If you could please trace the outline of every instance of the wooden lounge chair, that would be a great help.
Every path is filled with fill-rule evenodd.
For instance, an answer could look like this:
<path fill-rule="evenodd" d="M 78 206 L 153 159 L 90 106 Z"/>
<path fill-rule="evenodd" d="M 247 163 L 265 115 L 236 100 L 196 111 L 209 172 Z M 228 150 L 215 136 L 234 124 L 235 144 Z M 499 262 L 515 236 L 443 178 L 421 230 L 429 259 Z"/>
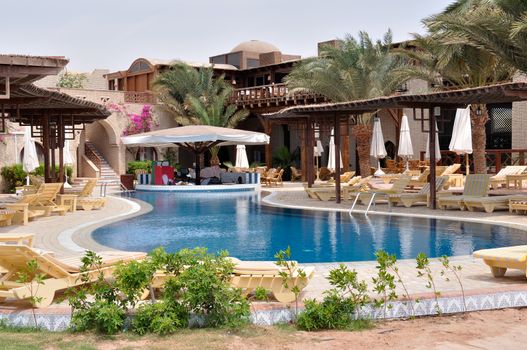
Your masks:
<path fill-rule="evenodd" d="M 423 187 L 427 182 L 428 184 L 428 178 L 431 170 L 427 169 L 426 170 L 422 172 L 419 176 L 415 177 L 412 177 L 408 184 L 408 186 L 412 188 L 415 187 Z"/>
<path fill-rule="evenodd" d="M 3 244 L 10 244 L 25 245 L 30 247 L 34 246 L 33 245 L 34 234 L 30 233 L 8 233 L 6 234 L 0 234 L 0 243 Z"/>
<path fill-rule="evenodd" d="M 314 267 L 303 267 L 297 266 L 292 276 L 287 279 L 287 288 L 284 287 L 283 279 L 280 275 L 282 268 L 278 266 L 273 262 L 267 261 L 242 261 L 231 257 L 230 260 L 234 263 L 233 272 L 230 282 L 233 287 L 242 289 L 244 295 L 248 295 L 258 287 L 262 287 L 270 291 L 278 302 L 288 303 L 295 301 L 295 294 L 290 290 L 295 286 L 302 290 L 310 281 L 315 276 L 315 271 Z M 163 287 L 166 281 L 170 276 L 163 272 L 158 271 L 154 276 L 152 282 L 152 287 L 158 289 Z M 300 277 L 297 269 L 301 269 L 305 274 L 305 278 Z"/>
<path fill-rule="evenodd" d="M 460 163 L 454 163 L 446 168 L 442 173 L 436 173 L 437 176 L 447 176 L 447 182 L 448 186 L 462 187 L 464 183 L 464 175 L 456 172 L 460 169 L 461 165 Z"/>
<path fill-rule="evenodd" d="M 360 180 L 355 184 L 350 186 L 346 186 L 342 188 L 342 194 L 341 199 L 344 201 L 348 201 L 354 198 L 355 198 L 355 194 L 361 192 L 366 192 L 370 190 L 371 190 L 370 183 L 370 182 L 373 177 L 373 175 L 371 175 L 364 178 L 360 178 Z"/>
<path fill-rule="evenodd" d="M 507 175 L 515 175 L 520 174 L 526 171 L 527 170 L 527 166 L 505 166 L 507 167 L 501 169 L 498 173 L 490 178 L 490 184 L 492 187 L 492 189 L 497 189 L 502 185 L 506 183 L 506 179 Z"/>
<path fill-rule="evenodd" d="M 403 175 L 395 181 L 391 187 L 387 189 L 374 189 L 372 190 L 353 193 L 350 194 L 350 199 L 355 199 L 358 195 L 360 200 L 363 204 L 367 204 L 371 202 L 373 197 L 375 197 L 375 202 L 379 199 L 387 200 L 390 195 L 396 194 L 403 193 L 410 181 L 410 176 Z"/>
<path fill-rule="evenodd" d="M 29 299 L 32 295 L 29 291 L 33 290 L 33 297 L 38 298 L 36 307 L 45 307 L 51 304 L 56 292 L 62 290 L 82 284 L 80 269 L 82 255 L 63 259 L 56 258 L 48 254 L 44 255 L 39 251 L 25 245 L 0 245 L 0 266 L 7 271 L 0 279 L 0 299 L 13 298 L 20 300 Z M 103 258 L 103 264 L 101 269 L 86 272 L 90 280 L 96 280 L 101 272 L 106 277 L 110 277 L 118 263 L 133 260 L 139 260 L 146 257 L 146 253 L 136 252 L 111 252 L 96 253 Z M 42 285 L 35 282 L 25 283 L 17 282 L 18 272 L 23 271 L 28 262 L 34 260 L 38 263 L 39 272 L 45 276 Z"/>
<path fill-rule="evenodd" d="M 314 199 L 318 199 L 323 201 L 336 200 L 336 188 L 335 183 L 331 183 L 320 187 L 307 188 L 306 185 L 305 189 L 309 197 Z M 349 191 L 359 190 L 361 187 L 361 183 L 367 183 L 371 178 L 371 176 L 366 179 L 362 179 L 360 175 L 352 178 L 347 182 L 341 185 L 341 190 L 347 189 Z"/>
<path fill-rule="evenodd" d="M 97 177 L 88 179 L 83 188 L 79 191 L 68 191 L 67 194 L 73 194 L 77 195 L 76 203 L 77 209 L 81 209 L 87 211 L 94 209 L 99 209 L 106 205 L 106 198 L 98 197 L 92 197 L 93 190 L 94 190 L 97 184 Z"/>
<path fill-rule="evenodd" d="M 397 206 L 398 204 L 402 204 L 407 208 L 411 207 L 417 203 L 426 203 L 428 206 L 428 202 L 430 193 L 430 184 L 428 183 L 420 189 L 418 193 L 404 193 L 392 194 L 388 195 L 388 200 L 392 206 Z M 445 176 L 440 177 L 436 178 L 436 191 L 442 190 L 449 179 Z"/>
<path fill-rule="evenodd" d="M 282 178 L 284 171 L 284 169 L 280 169 L 280 170 L 276 172 L 267 178 L 266 182 L 269 187 L 274 186 L 272 185 L 280 186 L 278 185 L 282 186 L 283 184 Z"/>
<path fill-rule="evenodd" d="M 515 246 L 499 248 L 479 250 L 474 252 L 473 256 L 477 258 L 482 258 L 485 264 L 489 266 L 494 277 L 501 277 L 505 275 L 507 269 L 514 269 L 526 271 L 527 265 L 527 245 L 520 246 Z"/>
<path fill-rule="evenodd" d="M 278 169 L 274 168 L 269 168 L 261 177 L 261 181 L 262 185 L 265 185 L 270 186 L 270 179 L 274 176 L 277 171 L 278 173 Z"/>
<path fill-rule="evenodd" d="M 477 198 L 484 197 L 488 195 L 489 186 L 489 182 L 490 176 L 485 174 L 470 174 L 467 175 L 463 193 L 462 195 L 454 196 L 442 196 L 437 198 L 437 203 L 439 208 L 443 209 L 447 209 L 450 207 L 459 208 L 457 209 L 463 210 L 466 208 L 465 204 L 465 200 L 469 200 Z"/>
<path fill-rule="evenodd" d="M 406 170 L 401 173 L 393 174 L 389 174 L 381 175 L 380 177 L 385 184 L 387 184 L 391 183 L 397 179 L 404 175 L 410 176 L 414 179 L 417 179 L 421 174 L 422 173 L 418 170 Z"/>
<path fill-rule="evenodd" d="M 508 210 L 509 208 L 509 203 L 510 199 L 517 197 L 516 195 L 506 195 L 504 196 L 489 196 L 469 198 L 464 199 L 464 204 L 466 208 L 470 211 L 474 211 L 476 209 L 483 209 L 485 212 L 490 213 L 497 209 Z"/>
<path fill-rule="evenodd" d="M 35 198 L 29 205 L 30 209 L 43 210 L 45 211 L 45 216 L 49 216 L 52 213 L 58 212 L 62 217 L 69 210 L 70 206 L 66 205 L 57 205 L 55 202 L 58 193 L 63 185 L 63 183 L 45 183 L 40 186 L 39 190 L 36 194 Z"/>
<path fill-rule="evenodd" d="M 289 303 L 295 301 L 295 294 L 290 290 L 294 287 L 298 287 L 300 291 L 305 288 L 315 274 L 314 267 L 297 267 L 292 276 L 287 279 L 288 288 L 284 287 L 284 282 L 280 274 L 281 268 L 272 262 L 250 261 L 240 261 L 235 263 L 233 274 L 230 282 L 233 287 L 242 289 L 244 294 L 249 294 L 257 288 L 262 287 L 271 292 L 276 300 L 283 303 Z M 305 278 L 300 277 L 297 269 L 302 269 L 305 274 Z"/>
<path fill-rule="evenodd" d="M 21 197 L 18 202 L 14 203 L 8 203 L 4 205 L 8 210 L 14 211 L 14 215 L 12 219 L 13 223 L 27 225 L 29 221 L 37 217 L 41 216 L 45 216 L 46 211 L 41 209 L 31 209 L 30 206 L 36 199 L 38 196 L 38 194 L 28 194 Z"/>
<path fill-rule="evenodd" d="M 295 167 L 291 166 L 290 168 L 291 172 L 291 181 L 301 180 L 302 174 L 300 170 L 299 170 Z"/>
<path fill-rule="evenodd" d="M 0 210 L 0 226 L 8 226 L 12 225 L 12 220 L 15 214 L 15 211 L 9 210 Z"/>
<path fill-rule="evenodd" d="M 527 213 L 527 196 L 523 195 L 516 195 L 509 199 L 509 212 L 512 213 L 514 212 L 519 213 Z"/>

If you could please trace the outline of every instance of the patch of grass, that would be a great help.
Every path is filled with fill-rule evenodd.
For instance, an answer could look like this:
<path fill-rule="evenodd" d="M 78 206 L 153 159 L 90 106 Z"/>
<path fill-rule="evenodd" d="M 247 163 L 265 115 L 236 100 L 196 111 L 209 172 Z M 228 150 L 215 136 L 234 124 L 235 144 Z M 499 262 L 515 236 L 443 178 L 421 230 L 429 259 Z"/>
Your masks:
<path fill-rule="evenodd" d="M 375 327 L 375 323 L 371 320 L 367 319 L 359 319 L 351 322 L 350 326 L 346 328 L 346 330 L 351 331 L 360 331 L 367 330 L 371 329 Z"/>

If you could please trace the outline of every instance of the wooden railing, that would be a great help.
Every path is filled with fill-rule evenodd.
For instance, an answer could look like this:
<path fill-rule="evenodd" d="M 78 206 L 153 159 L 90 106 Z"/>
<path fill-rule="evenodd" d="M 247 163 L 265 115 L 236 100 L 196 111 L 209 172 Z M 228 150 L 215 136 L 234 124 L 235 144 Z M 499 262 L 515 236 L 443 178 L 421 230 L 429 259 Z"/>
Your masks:
<path fill-rule="evenodd" d="M 85 152 L 84 152 L 86 157 L 100 170 L 102 166 L 102 159 L 90 148 L 88 144 L 85 144 Z"/>
<path fill-rule="evenodd" d="M 235 89 L 231 102 L 241 106 L 249 105 L 276 104 L 276 105 L 290 101 L 295 102 L 304 102 L 307 100 L 313 100 L 320 99 L 321 101 L 326 100 L 322 97 L 314 94 L 306 93 L 300 93 L 290 94 L 286 85 L 282 83 L 278 84 L 264 85 L 261 86 Z"/>
<path fill-rule="evenodd" d="M 155 104 L 156 100 L 155 95 L 149 92 L 141 92 L 129 91 L 125 91 L 124 94 L 124 102 L 127 103 L 148 104 Z"/>
<path fill-rule="evenodd" d="M 497 173 L 504 167 L 510 165 L 527 165 L 527 149 L 486 149 L 487 168 L 487 173 Z M 461 172 L 465 172 L 465 161 L 463 156 L 450 151 L 442 150 L 441 153 L 442 157 L 441 162 L 442 165 L 449 165 L 454 163 L 458 163 L 462 164 Z M 473 158 L 471 155 L 469 163 L 472 170 L 473 168 Z M 424 159 L 425 152 L 421 152 L 420 159 Z"/>

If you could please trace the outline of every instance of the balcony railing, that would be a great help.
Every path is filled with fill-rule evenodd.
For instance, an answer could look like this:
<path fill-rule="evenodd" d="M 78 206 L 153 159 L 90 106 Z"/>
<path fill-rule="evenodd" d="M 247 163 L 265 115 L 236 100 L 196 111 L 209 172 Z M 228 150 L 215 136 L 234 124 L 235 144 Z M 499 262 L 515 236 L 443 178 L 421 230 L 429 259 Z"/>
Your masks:
<path fill-rule="evenodd" d="M 489 173 L 497 173 L 504 167 L 510 165 L 527 165 L 527 149 L 486 149 L 487 171 Z M 441 162 L 442 165 L 449 165 L 454 163 L 458 163 L 462 164 L 461 172 L 465 172 L 465 162 L 462 156 L 450 151 L 442 150 L 441 153 L 442 157 Z M 469 163 L 473 170 L 473 158 L 471 155 Z M 424 159 L 425 152 L 421 152 L 421 159 Z"/>
<path fill-rule="evenodd" d="M 155 95 L 149 92 L 141 92 L 129 91 L 125 91 L 124 94 L 124 102 L 127 103 L 148 104 L 155 104 L 156 100 Z"/>
<path fill-rule="evenodd" d="M 256 105 L 259 106 L 263 104 L 272 105 L 287 104 L 290 100 L 294 103 L 301 102 L 303 103 L 308 100 L 315 101 L 318 99 L 324 101 L 323 97 L 314 94 L 306 93 L 300 93 L 290 94 L 286 85 L 282 83 L 278 84 L 264 85 L 260 86 L 236 89 L 235 90 L 231 101 L 239 106 L 252 106 Z"/>

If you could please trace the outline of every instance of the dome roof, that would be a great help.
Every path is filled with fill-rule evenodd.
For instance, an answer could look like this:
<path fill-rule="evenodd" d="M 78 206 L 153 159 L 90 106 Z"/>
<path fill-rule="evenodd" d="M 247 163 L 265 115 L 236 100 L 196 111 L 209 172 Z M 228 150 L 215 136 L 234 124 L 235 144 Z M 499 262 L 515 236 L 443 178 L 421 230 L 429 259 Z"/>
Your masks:
<path fill-rule="evenodd" d="M 247 51 L 249 52 L 264 53 L 276 51 L 280 51 L 277 47 L 272 44 L 265 42 L 257 40 L 251 40 L 249 41 L 243 42 L 234 47 L 231 51 L 232 52 Z"/>

